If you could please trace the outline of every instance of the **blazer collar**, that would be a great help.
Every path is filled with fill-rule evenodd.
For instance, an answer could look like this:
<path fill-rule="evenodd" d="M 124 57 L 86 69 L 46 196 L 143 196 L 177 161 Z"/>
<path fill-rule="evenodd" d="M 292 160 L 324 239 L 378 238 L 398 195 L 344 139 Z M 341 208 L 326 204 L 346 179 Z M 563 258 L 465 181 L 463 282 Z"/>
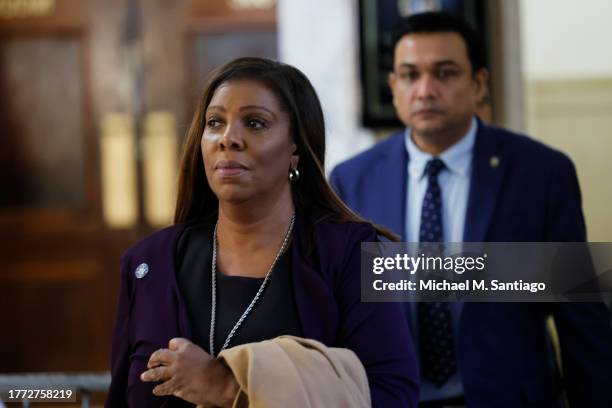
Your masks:
<path fill-rule="evenodd" d="M 473 162 L 464 232 L 464 242 L 481 242 L 486 240 L 487 234 L 496 205 L 503 179 L 509 164 L 509 157 L 503 153 L 501 143 L 494 130 L 478 120 L 478 129 L 474 149 Z"/>
<path fill-rule="evenodd" d="M 405 215 L 407 191 L 408 154 L 405 145 L 405 132 L 403 131 L 392 136 L 390 142 L 389 149 L 386 149 L 386 156 L 381 167 L 382 173 L 376 179 L 383 181 L 379 184 L 380 194 L 378 198 L 382 202 L 380 207 L 383 211 L 378 218 L 381 224 L 386 226 L 404 239 L 405 237 Z"/>
<path fill-rule="evenodd" d="M 328 344 L 333 340 L 338 317 L 337 312 L 329 307 L 333 299 L 321 274 L 318 270 L 319 266 L 318 252 L 308 247 L 305 237 L 315 232 L 307 230 L 308 220 L 300 214 L 296 214 L 293 236 L 292 253 L 292 279 L 294 286 L 294 293 L 301 325 L 305 336 Z M 316 228 L 311 223 L 310 228 Z"/>

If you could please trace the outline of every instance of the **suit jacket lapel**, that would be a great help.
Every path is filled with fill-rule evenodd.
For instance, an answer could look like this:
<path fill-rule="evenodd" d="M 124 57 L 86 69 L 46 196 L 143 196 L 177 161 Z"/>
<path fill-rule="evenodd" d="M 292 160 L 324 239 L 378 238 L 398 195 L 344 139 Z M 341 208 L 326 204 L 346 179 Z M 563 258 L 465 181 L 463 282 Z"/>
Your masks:
<path fill-rule="evenodd" d="M 377 169 L 380 173 L 374 175 L 373 179 L 379 181 L 379 193 L 378 197 L 374 197 L 377 203 L 378 215 L 375 219 L 382 225 L 386 226 L 405 239 L 405 224 L 406 202 L 407 180 L 407 169 L 408 157 L 405 145 L 405 133 L 403 130 L 400 134 L 394 135 L 388 150 L 386 160 L 382 161 L 382 165 Z"/>
<path fill-rule="evenodd" d="M 166 251 L 161 251 L 156 255 L 163 257 L 163 260 L 159 262 L 167 269 L 167 274 L 169 281 L 170 288 L 174 293 L 178 304 L 177 317 L 178 330 L 180 336 L 193 341 L 192 325 L 184 297 L 179 288 L 177 280 L 176 257 L 176 249 L 178 241 L 188 225 L 184 223 L 181 223 L 165 230 L 164 235 L 170 235 L 167 239 L 171 246 L 172 257 L 165 257 Z"/>
<path fill-rule="evenodd" d="M 509 164 L 509 157 L 505 157 L 499 145 L 499 141 L 495 134 L 485 125 L 478 121 L 478 129 L 474 149 L 471 179 L 464 233 L 464 242 L 481 242 L 486 240 L 486 235 L 495 209 L 496 203 L 506 170 Z"/>

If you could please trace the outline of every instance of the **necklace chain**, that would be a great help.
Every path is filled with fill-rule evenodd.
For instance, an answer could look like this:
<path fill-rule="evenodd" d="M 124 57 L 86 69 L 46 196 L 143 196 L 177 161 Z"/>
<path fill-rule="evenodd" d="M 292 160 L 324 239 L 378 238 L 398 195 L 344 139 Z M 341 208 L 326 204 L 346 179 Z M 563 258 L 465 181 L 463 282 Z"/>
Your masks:
<path fill-rule="evenodd" d="M 268 282 L 275 265 L 286 248 L 294 225 L 295 217 L 295 213 L 293 213 L 287 230 L 284 237 L 282 244 L 274 260 L 269 268 L 263 281 L 254 297 L 241 316 L 231 330 L 219 352 L 223 351 L 228 345 L 237 330 L 248 316 L 259 299 Z M 214 228 L 213 242 L 212 271 L 212 291 L 211 314 L 211 319 L 209 337 L 209 347 L 211 356 L 215 356 L 214 345 L 214 338 L 216 318 L 216 286 L 217 242 L 217 232 L 218 220 Z"/>

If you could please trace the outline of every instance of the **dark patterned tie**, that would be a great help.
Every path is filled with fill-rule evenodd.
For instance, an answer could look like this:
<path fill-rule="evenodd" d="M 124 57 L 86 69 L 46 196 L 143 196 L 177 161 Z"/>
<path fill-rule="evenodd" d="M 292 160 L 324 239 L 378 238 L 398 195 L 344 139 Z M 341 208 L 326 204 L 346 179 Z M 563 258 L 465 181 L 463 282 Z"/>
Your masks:
<path fill-rule="evenodd" d="M 430 381 L 440 388 L 456 371 L 457 365 L 450 309 L 447 302 L 419 302 L 417 308 L 418 312 L 420 361 L 422 378 Z M 442 200 L 440 187 L 438 181 L 438 175 L 445 167 L 444 163 L 438 158 L 434 158 L 427 162 L 425 169 L 428 184 L 422 207 L 419 237 L 420 242 L 443 242 L 442 217 Z M 425 255 L 439 255 L 430 253 Z"/>

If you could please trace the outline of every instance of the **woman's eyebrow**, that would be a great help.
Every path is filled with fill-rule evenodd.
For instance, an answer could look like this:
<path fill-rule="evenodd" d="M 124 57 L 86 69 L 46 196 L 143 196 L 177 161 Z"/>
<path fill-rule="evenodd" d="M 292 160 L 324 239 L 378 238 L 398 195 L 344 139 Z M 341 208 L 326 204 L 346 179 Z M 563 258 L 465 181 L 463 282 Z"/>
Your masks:
<path fill-rule="evenodd" d="M 276 118 L 276 114 L 274 112 L 267 108 L 263 106 L 257 105 L 247 105 L 241 107 L 240 110 L 241 111 L 253 109 L 259 109 L 265 111 L 275 118 Z"/>
<path fill-rule="evenodd" d="M 215 105 L 209 105 L 206 110 L 207 113 L 210 110 L 217 110 L 222 112 L 226 112 L 226 110 L 223 106 Z"/>
<path fill-rule="evenodd" d="M 253 109 L 263 110 L 269 114 L 274 118 L 278 117 L 277 116 L 273 111 L 263 106 L 257 105 L 245 105 L 240 108 L 239 111 L 243 111 Z M 211 105 L 207 108 L 206 112 L 209 112 L 211 110 L 215 111 L 226 112 L 226 110 L 223 106 L 217 105 Z"/>

